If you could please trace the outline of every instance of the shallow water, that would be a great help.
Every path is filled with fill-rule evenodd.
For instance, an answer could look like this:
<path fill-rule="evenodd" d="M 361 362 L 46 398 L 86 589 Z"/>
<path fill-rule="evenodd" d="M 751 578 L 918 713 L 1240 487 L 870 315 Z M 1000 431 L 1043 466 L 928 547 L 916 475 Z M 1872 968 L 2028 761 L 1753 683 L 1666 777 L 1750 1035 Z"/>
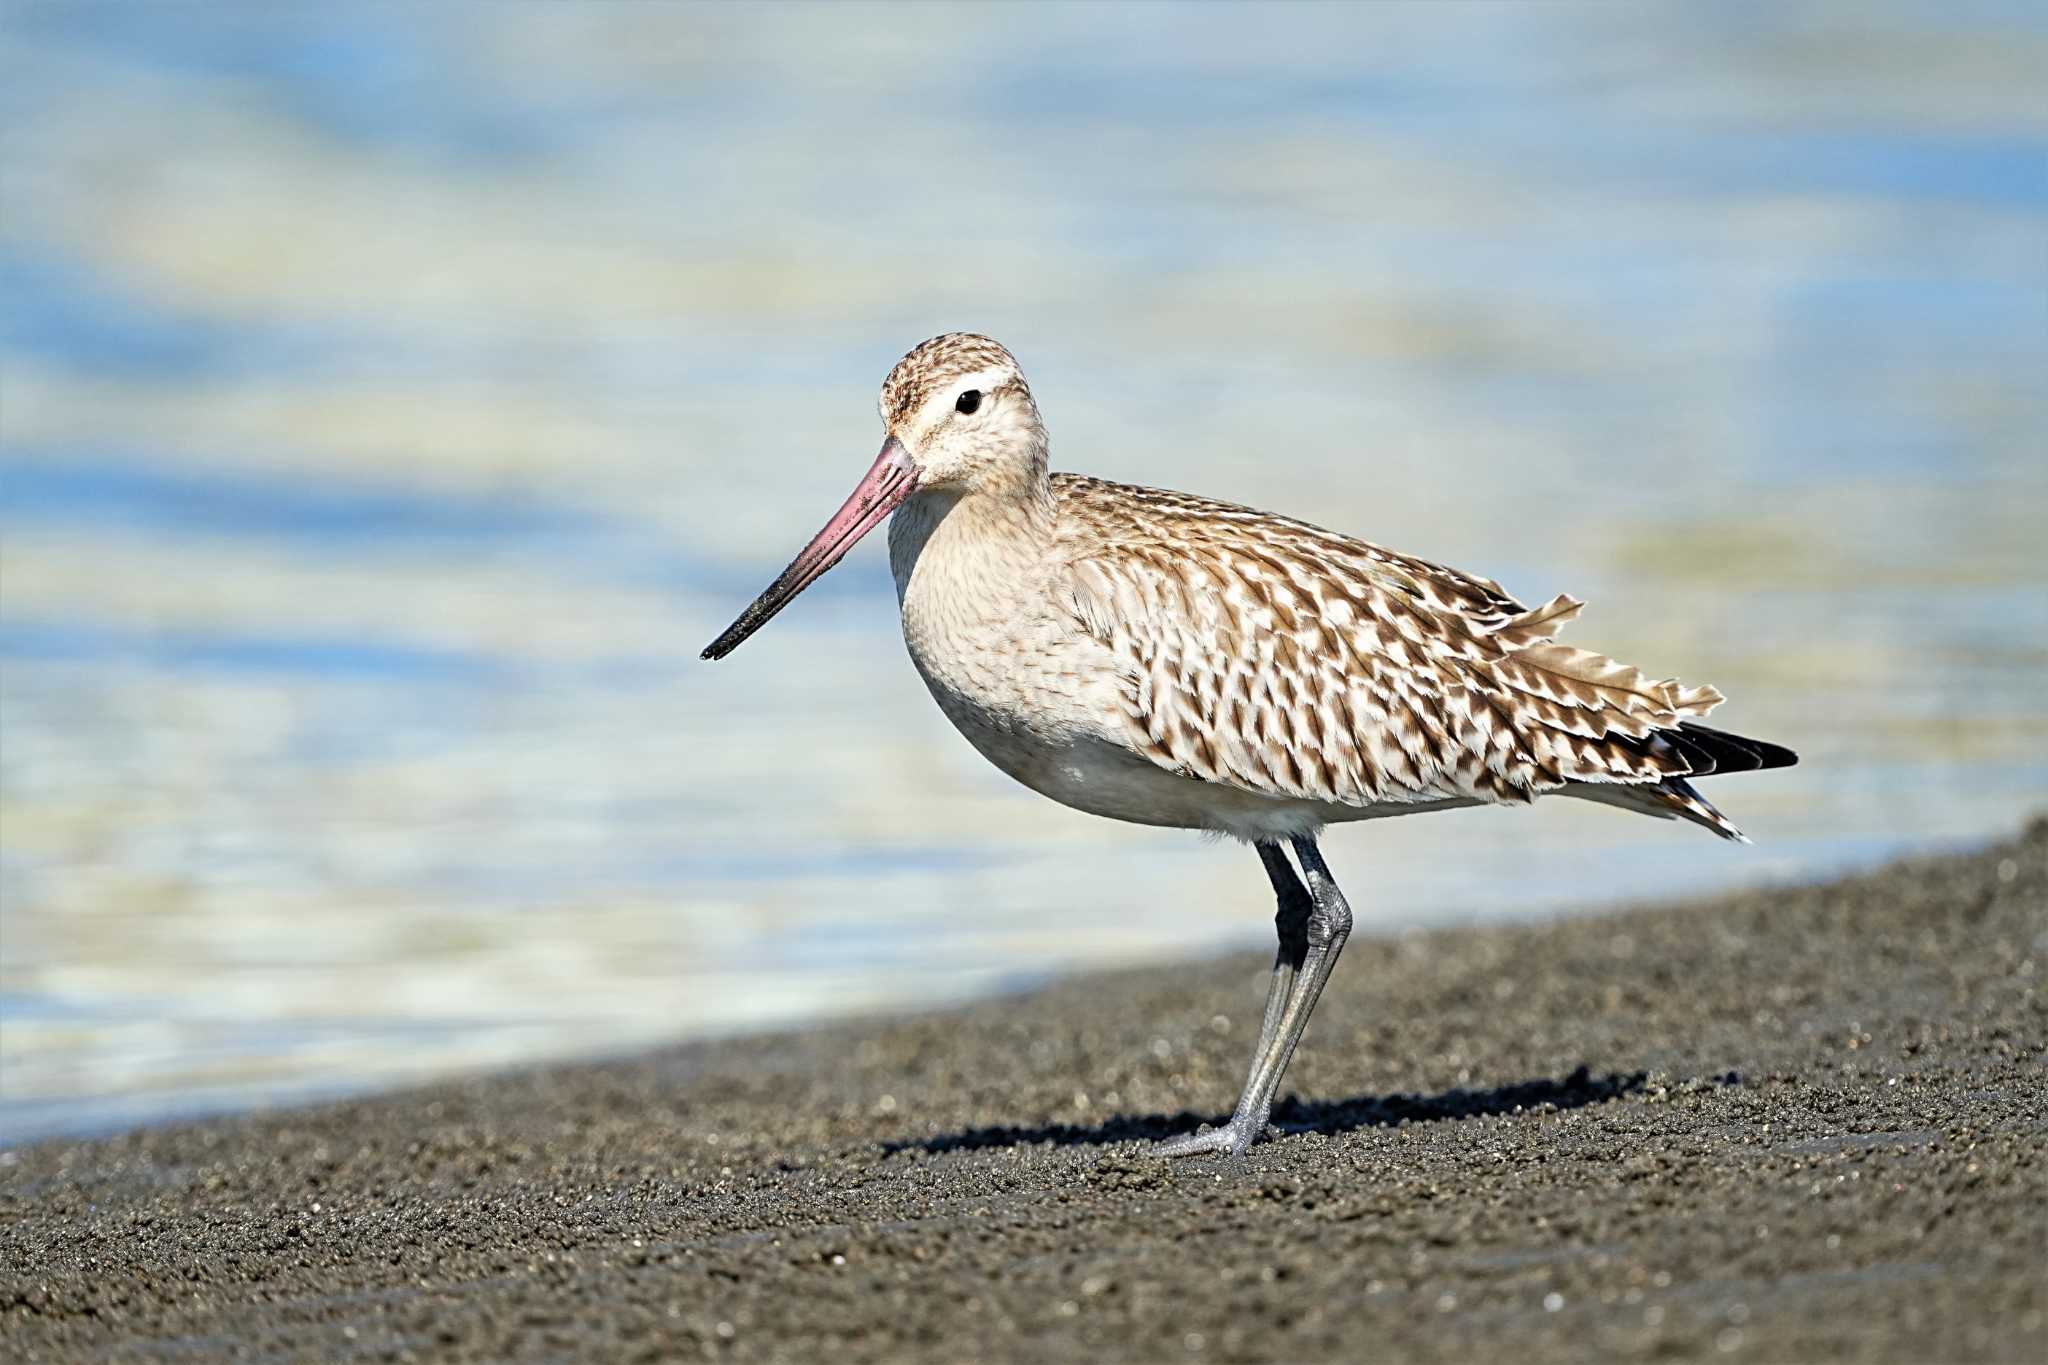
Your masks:
<path fill-rule="evenodd" d="M 694 656 L 819 524 L 872 456 L 874 387 L 901 350 L 935 331 L 971 326 L 1009 341 L 1032 373 L 1062 467 L 1243 499 L 1488 573 L 1531 602 L 1568 589 L 1592 604 L 1569 638 L 1730 694 L 1716 721 L 1800 748 L 1801 768 L 1713 786 L 1757 848 L 1573 803 L 1343 829 L 1328 849 L 1369 926 L 1543 914 L 1812 873 L 2010 829 L 2048 793 L 2048 580 L 2039 532 L 2048 503 L 2048 23 L 2018 5 L 1621 13 L 1610 7 L 1307 7 L 1250 18 L 1215 9 L 772 10 L 558 6 L 10 6 L 0 143 L 0 1140 L 830 1013 L 955 999 L 1083 965 L 1199 952 L 1268 934 L 1264 879 L 1243 849 L 1082 818 L 1009 785 L 950 732 L 902 659 L 880 547 L 866 547 L 735 657 L 713 668 Z"/>

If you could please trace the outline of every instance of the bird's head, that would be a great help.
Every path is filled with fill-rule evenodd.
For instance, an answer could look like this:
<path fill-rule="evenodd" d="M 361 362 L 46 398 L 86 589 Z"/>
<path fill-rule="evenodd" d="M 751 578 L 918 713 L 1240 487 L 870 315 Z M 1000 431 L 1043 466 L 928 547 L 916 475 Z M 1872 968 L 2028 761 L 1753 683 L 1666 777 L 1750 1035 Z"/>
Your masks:
<path fill-rule="evenodd" d="M 1027 484 L 1043 472 L 1046 438 L 1039 411 L 1017 362 L 1006 348 L 984 335 L 951 332 L 923 342 L 900 360 L 883 383 L 878 406 L 888 437 L 903 445 L 921 488 L 996 491 Z"/>
<path fill-rule="evenodd" d="M 1038 410 L 1015 359 L 1001 344 L 973 333 L 948 333 L 921 343 L 898 362 L 882 385 L 879 407 L 887 435 L 877 458 L 845 503 L 779 577 L 702 654 L 707 659 L 722 658 L 762 626 L 912 494 L 924 489 L 1025 497 L 1043 485 L 1047 443 Z"/>

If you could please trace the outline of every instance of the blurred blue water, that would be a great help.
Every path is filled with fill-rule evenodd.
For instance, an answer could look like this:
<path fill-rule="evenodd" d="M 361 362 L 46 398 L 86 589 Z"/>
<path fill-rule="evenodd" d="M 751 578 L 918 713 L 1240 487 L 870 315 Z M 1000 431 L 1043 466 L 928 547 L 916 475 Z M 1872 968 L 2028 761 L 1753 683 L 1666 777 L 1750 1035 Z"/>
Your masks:
<path fill-rule="evenodd" d="M 172 6 L 128 3 L 69 3 L 22 6 L 14 17 L 20 37 L 103 54 L 122 62 L 211 81 L 246 80 L 259 83 L 298 119 L 326 134 L 379 146 L 418 147 L 456 161 L 536 155 L 558 137 L 558 124 L 511 103 L 479 104 L 458 84 L 446 81 L 436 48 L 458 38 L 452 6 L 438 16 L 399 4 L 364 4 L 266 13 L 262 6 Z"/>
<path fill-rule="evenodd" d="M 465 498 L 325 479 L 235 476 L 199 469 L 169 467 L 146 451 L 10 448 L 8 467 L 0 475 L 0 515 L 18 523 L 101 524 L 114 531 L 268 536 L 312 543 L 361 547 L 366 542 L 437 541 L 520 541 L 591 530 L 587 522 L 558 511 L 501 499 Z"/>
<path fill-rule="evenodd" d="M 27 663 L 122 663 L 175 670 L 227 669 L 255 673 L 348 675 L 411 684 L 441 680 L 479 682 L 503 679 L 517 671 L 510 661 L 443 651 L 416 649 L 359 639 L 318 640 L 255 635 L 127 630 L 64 621 L 11 619 L 0 622 L 0 658 Z"/>
<path fill-rule="evenodd" d="M 1158 831 L 1108 831 L 1007 786 L 936 720 L 896 646 L 883 557 L 864 548 L 731 662 L 700 668 L 694 653 L 800 545 L 873 454 L 873 384 L 922 335 L 971 325 L 1019 347 L 1053 426 L 1057 465 L 1245 498 L 1466 564 L 1534 600 L 1565 589 L 1595 600 L 1578 640 L 1724 686 L 1734 725 L 1794 742 L 1808 763 L 1727 793 L 1763 850 L 1745 857 L 1591 811 L 1409 822 L 1355 836 L 1389 929 L 1442 917 L 1531 914 L 1826 870 L 1999 830 L 2048 790 L 2048 569 L 2038 551 L 2048 399 L 2048 18 L 2038 6 L 1721 6 L 1621 13 L 1609 6 L 986 7 L 830 8 L 273 5 L 17 4 L 0 16 L 0 454 L 0 1139 L 843 1010 L 933 1002 L 1048 970 L 1256 940 L 1265 919 L 1255 862 Z"/>
<path fill-rule="evenodd" d="M 279 327 L 230 321 L 161 308 L 83 262 L 12 244 L 0 261 L 0 296 L 7 304 L 0 316 L 0 342 L 10 350 L 83 372 L 156 379 L 241 377 L 255 379 L 267 373 L 300 372 L 331 362 L 339 347 L 324 329 Z"/>

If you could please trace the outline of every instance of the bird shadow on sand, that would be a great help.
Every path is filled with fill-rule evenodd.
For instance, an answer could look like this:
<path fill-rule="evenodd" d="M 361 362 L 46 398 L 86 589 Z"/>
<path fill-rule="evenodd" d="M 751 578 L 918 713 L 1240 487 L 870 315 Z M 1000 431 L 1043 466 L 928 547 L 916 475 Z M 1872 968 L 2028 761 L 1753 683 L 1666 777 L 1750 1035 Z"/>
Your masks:
<path fill-rule="evenodd" d="M 1552 1112 L 1608 1102 L 1643 1090 L 1647 1072 L 1593 1074 L 1583 1065 L 1561 1079 L 1541 1078 L 1483 1090 L 1456 1088 L 1425 1096 L 1400 1093 L 1332 1101 L 1304 1101 L 1290 1096 L 1277 1103 L 1269 1122 L 1284 1133 L 1343 1134 L 1365 1128 L 1541 1111 Z M 1133 1141 L 1156 1141 L 1196 1130 L 1202 1123 L 1223 1123 L 1229 1115 L 1207 1117 L 1184 1111 L 1170 1115 L 1117 1115 L 1095 1125 L 984 1126 L 926 1138 L 885 1144 L 885 1156 L 908 1150 L 938 1153 L 1050 1143 L 1057 1146 L 1102 1145 Z"/>

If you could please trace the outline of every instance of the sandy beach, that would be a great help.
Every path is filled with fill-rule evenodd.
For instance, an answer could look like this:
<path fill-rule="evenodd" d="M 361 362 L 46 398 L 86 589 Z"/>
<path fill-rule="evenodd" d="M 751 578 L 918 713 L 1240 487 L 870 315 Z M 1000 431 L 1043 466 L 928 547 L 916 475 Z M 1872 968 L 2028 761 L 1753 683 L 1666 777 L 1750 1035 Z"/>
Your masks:
<path fill-rule="evenodd" d="M 1265 962 L 1254 957 L 1088 978 L 960 1010 L 510 1074 L 323 1107 L 41 1144 L 0 1154 L 0 1347 L 14 1360 L 134 1359 L 1339 1360 L 1635 1359 L 2038 1361 L 2048 1349 L 2048 1010 L 2048 821 L 1979 852 L 1910 861 L 1836 882 L 1538 925 L 1355 939 L 1288 1081 L 1279 1137 L 1236 1166 L 1147 1160 L 1142 1142 L 1222 1115 L 1251 1042 Z"/>

